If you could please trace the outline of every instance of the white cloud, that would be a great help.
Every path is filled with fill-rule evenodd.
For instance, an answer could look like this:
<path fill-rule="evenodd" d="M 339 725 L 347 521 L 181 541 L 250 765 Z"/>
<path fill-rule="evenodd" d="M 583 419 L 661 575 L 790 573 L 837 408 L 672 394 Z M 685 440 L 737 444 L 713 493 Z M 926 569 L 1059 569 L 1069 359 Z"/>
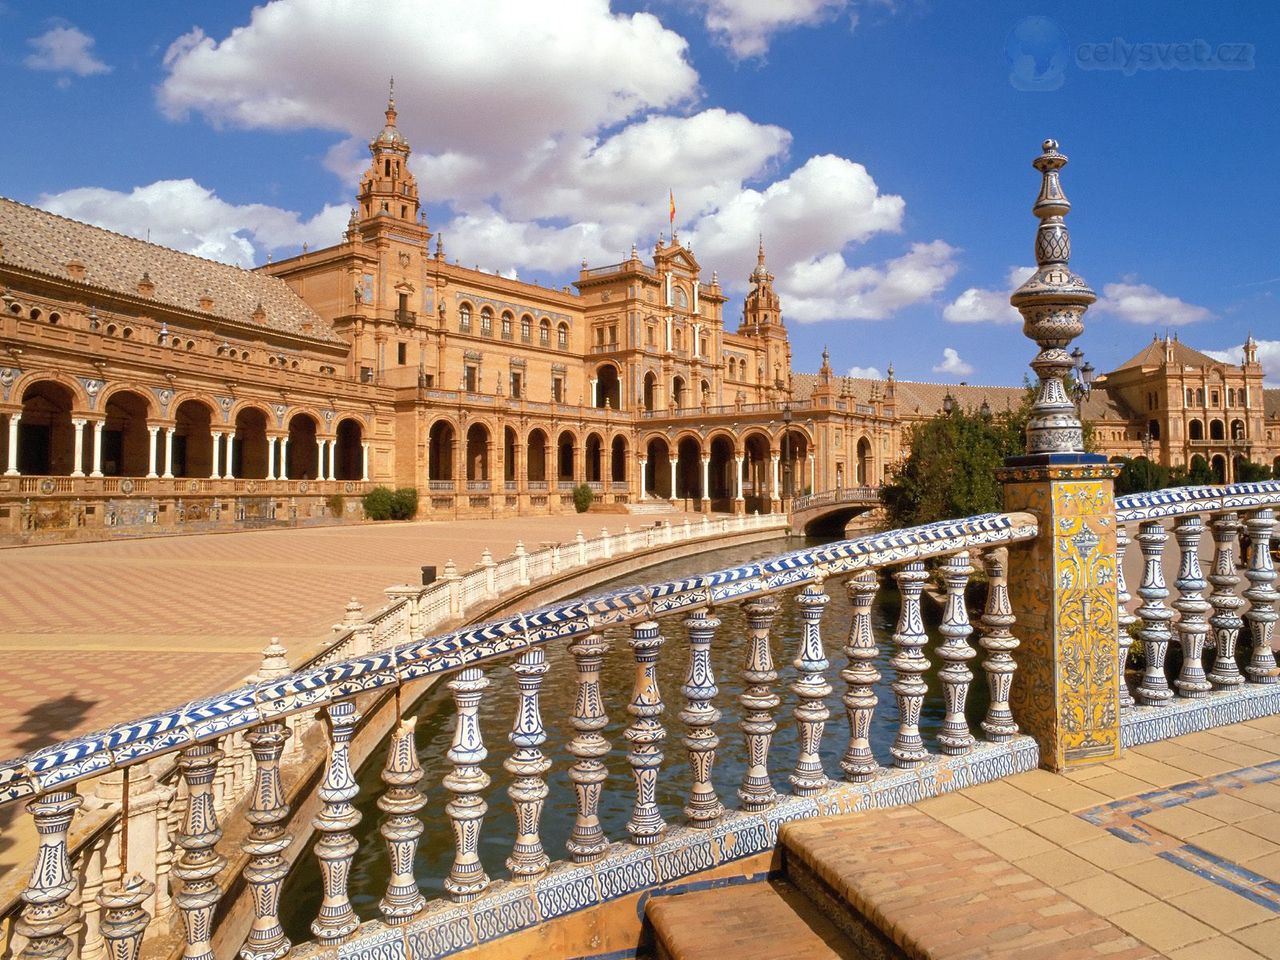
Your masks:
<path fill-rule="evenodd" d="M 1212 312 L 1204 307 L 1188 303 L 1176 297 L 1162 293 L 1150 285 L 1135 282 L 1136 278 L 1126 277 L 1123 282 L 1106 284 L 1103 290 L 1104 296 L 1095 304 L 1094 310 L 1112 315 L 1131 323 L 1150 325 L 1180 326 L 1213 318 Z"/>
<path fill-rule="evenodd" d="M 954 323 L 983 323 L 1012 324 L 1021 322 L 1021 315 L 1009 303 L 1010 294 L 1035 272 L 1035 267 L 1010 266 L 1007 271 L 1005 289 L 997 290 L 969 287 L 943 309 L 943 320 Z"/>
<path fill-rule="evenodd" d="M 859 379 L 871 379 L 876 380 L 883 379 L 883 375 L 879 368 L 875 367 L 866 367 L 854 366 L 849 368 L 846 376 Z"/>
<path fill-rule="evenodd" d="M 743 59 L 763 56 L 767 51 L 772 34 L 797 27 L 822 25 L 837 18 L 849 8 L 849 0 L 698 0 L 703 9 L 705 25 L 716 41 L 727 47 L 734 58 Z M 851 16 L 850 26 L 857 20 Z"/>
<path fill-rule="evenodd" d="M 786 174 L 791 133 L 717 106 L 694 109 L 701 91 L 683 39 L 649 14 L 613 14 L 606 0 L 566 0 L 553 6 L 484 0 L 385 0 L 375 18 L 357 0 L 269 0 L 221 40 L 196 28 L 170 45 L 158 97 L 161 108 L 175 119 L 198 113 L 211 123 L 261 129 L 324 128 L 344 135 L 326 154 L 325 165 L 352 187 L 368 161 L 365 145 L 380 126 L 387 73 L 395 73 L 400 128 L 415 148 L 411 163 L 427 203 L 448 203 L 450 218 L 434 218 L 449 257 L 503 272 L 530 269 L 566 272 L 584 258 L 594 265 L 622 260 L 634 242 L 644 249 L 667 223 L 667 191 L 674 192 L 681 240 L 691 244 L 705 268 L 722 271 L 727 292 L 740 293 L 755 257 L 756 235 L 763 232 L 788 315 L 802 322 L 840 318 L 877 319 L 938 294 L 954 273 L 954 251 L 944 242 L 905 244 L 901 256 L 873 264 L 858 264 L 854 247 L 880 234 L 902 231 L 904 198 L 882 192 L 865 167 L 845 157 L 812 156 Z M 722 14 L 759 24 L 758 34 L 826 19 L 846 3 L 787 0 L 775 6 L 713 0 Z M 219 220 L 220 237 L 257 238 L 255 222 L 236 226 Z M 333 54 L 351 48 L 378 50 L 377 63 Z"/>
<path fill-rule="evenodd" d="M 1265 385 L 1269 387 L 1280 386 L 1280 340 L 1256 340 L 1258 360 L 1262 367 Z M 1202 351 L 1213 358 L 1226 363 L 1239 364 L 1243 361 L 1243 344 L 1222 350 L 1208 350 Z"/>
<path fill-rule="evenodd" d="M 933 372 L 947 374 L 959 377 L 971 375 L 975 368 L 960 357 L 957 350 L 951 347 L 946 347 L 943 351 L 943 357 L 942 362 L 932 368 Z"/>
<path fill-rule="evenodd" d="M 95 38 L 70 25 L 53 27 L 41 35 L 28 40 L 28 44 L 35 51 L 24 59 L 24 64 L 31 69 L 72 74 L 83 77 L 110 72 L 112 68 L 93 55 L 92 48 L 95 42 Z"/>
<path fill-rule="evenodd" d="M 38 205 L 53 212 L 122 233 L 207 258 L 247 267 L 259 262 L 267 251 L 288 248 L 291 255 L 304 242 L 327 245 L 338 242 L 349 212 L 344 207 L 328 206 L 305 222 L 297 213 L 261 204 L 233 205 L 217 197 L 212 191 L 189 179 L 154 182 L 126 193 L 100 188 L 85 187 L 39 197 Z"/>

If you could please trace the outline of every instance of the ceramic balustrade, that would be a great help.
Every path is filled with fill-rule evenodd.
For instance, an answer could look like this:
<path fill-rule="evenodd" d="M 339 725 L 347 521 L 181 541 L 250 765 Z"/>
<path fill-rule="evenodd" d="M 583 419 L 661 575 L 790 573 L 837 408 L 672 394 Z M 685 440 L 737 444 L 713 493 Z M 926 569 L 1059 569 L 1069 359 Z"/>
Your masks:
<path fill-rule="evenodd" d="M 1272 650 L 1277 594 L 1273 586 L 1276 575 L 1272 556 L 1276 506 L 1280 506 L 1280 481 L 1219 486 L 1174 488 L 1116 498 L 1119 615 L 1117 621 L 1122 710 L 1166 707 L 1183 701 L 1202 700 L 1215 691 L 1243 690 L 1277 684 L 1276 661 Z M 1133 610 L 1123 567 L 1124 556 L 1135 541 L 1141 553 L 1142 573 L 1136 592 L 1141 601 Z M 1177 593 L 1170 603 L 1170 580 Z M 1168 550 L 1171 540 L 1178 551 Z"/>

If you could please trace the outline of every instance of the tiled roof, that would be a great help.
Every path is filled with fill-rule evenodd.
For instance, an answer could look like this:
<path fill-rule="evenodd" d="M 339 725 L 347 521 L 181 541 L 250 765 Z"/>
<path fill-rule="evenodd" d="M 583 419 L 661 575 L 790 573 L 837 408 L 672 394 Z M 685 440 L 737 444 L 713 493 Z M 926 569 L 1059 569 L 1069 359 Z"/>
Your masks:
<path fill-rule="evenodd" d="M 62 278 L 69 277 L 65 264 L 75 259 L 84 265 L 84 283 L 118 293 L 138 297 L 138 285 L 145 272 L 156 288 L 151 299 L 167 306 L 200 312 L 199 300 L 207 293 L 214 302 L 210 316 L 254 325 L 253 314 L 260 303 L 265 312 L 264 325 L 275 330 L 331 342 L 344 342 L 283 280 L 185 253 L 126 236 L 0 197 L 0 263 Z"/>
<path fill-rule="evenodd" d="M 1131 368 L 1158 367 L 1164 363 L 1166 342 L 1160 339 L 1155 339 L 1127 361 L 1116 368 L 1117 371 Z M 1172 347 L 1172 361 L 1174 365 L 1199 367 L 1220 365 L 1223 361 L 1217 360 L 1175 339 L 1168 344 Z"/>
<path fill-rule="evenodd" d="M 980 409 L 984 399 L 994 411 L 1020 404 L 1025 387 L 981 386 L 962 384 L 932 383 L 895 380 L 895 404 L 899 416 L 931 416 L 942 411 L 943 401 L 948 392 L 964 408 Z M 874 386 L 879 397 L 884 399 L 888 383 L 886 379 L 853 378 L 834 377 L 836 394 L 850 396 L 858 403 L 870 403 Z M 809 400 L 818 384 L 818 374 L 792 374 L 793 397 L 798 401 Z"/>
<path fill-rule="evenodd" d="M 1268 388 L 1264 388 L 1263 392 L 1264 402 L 1264 416 L 1267 418 L 1280 418 L 1280 389 Z"/>

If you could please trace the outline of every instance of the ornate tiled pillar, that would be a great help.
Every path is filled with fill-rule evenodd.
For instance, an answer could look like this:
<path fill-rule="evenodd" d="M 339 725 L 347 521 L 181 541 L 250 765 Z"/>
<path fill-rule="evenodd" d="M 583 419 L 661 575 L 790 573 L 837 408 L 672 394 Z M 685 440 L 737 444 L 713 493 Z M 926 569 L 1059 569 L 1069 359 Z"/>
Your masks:
<path fill-rule="evenodd" d="M 1084 452 L 1082 429 L 1064 383 L 1074 364 L 1066 346 L 1084 331 L 1083 315 L 1096 295 L 1069 267 L 1070 241 L 1064 218 L 1070 209 L 1058 177 L 1067 160 L 1049 139 L 1033 165 L 1042 173 L 1042 186 L 1033 211 L 1040 220 L 1035 246 L 1038 269 L 1010 298 L 1024 318 L 1024 333 L 1041 348 L 1031 365 L 1040 380 L 1027 427 L 1027 455 L 1010 458 L 1001 472 L 1006 511 L 1031 511 L 1040 521 L 1037 539 L 1011 546 L 1009 554 L 1009 593 L 1022 638 L 1010 700 L 1015 722 L 1039 742 L 1042 765 L 1056 770 L 1116 758 L 1120 753 L 1115 514 L 1113 481 L 1117 471 L 1103 456 Z"/>

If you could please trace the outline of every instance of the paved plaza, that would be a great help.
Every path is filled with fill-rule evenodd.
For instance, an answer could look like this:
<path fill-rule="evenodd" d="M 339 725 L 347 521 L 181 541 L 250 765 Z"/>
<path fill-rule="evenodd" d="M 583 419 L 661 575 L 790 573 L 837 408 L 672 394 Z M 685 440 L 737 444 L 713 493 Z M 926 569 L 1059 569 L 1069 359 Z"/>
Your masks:
<path fill-rule="evenodd" d="M 385 602 L 384 589 L 392 584 L 420 582 L 420 566 L 454 560 L 462 573 L 475 564 L 487 546 L 497 560 L 510 554 L 519 539 L 530 551 L 552 542 L 572 542 L 580 529 L 589 537 L 651 523 L 648 517 L 595 514 L 580 516 L 509 518 L 291 529 L 0 549 L 0 674 L 10 679 L 10 694 L 0 704 L 0 758 L 8 758 L 58 740 L 235 686 L 259 666 L 261 648 L 278 635 L 294 665 L 316 650 L 353 596 L 370 612 Z"/>

